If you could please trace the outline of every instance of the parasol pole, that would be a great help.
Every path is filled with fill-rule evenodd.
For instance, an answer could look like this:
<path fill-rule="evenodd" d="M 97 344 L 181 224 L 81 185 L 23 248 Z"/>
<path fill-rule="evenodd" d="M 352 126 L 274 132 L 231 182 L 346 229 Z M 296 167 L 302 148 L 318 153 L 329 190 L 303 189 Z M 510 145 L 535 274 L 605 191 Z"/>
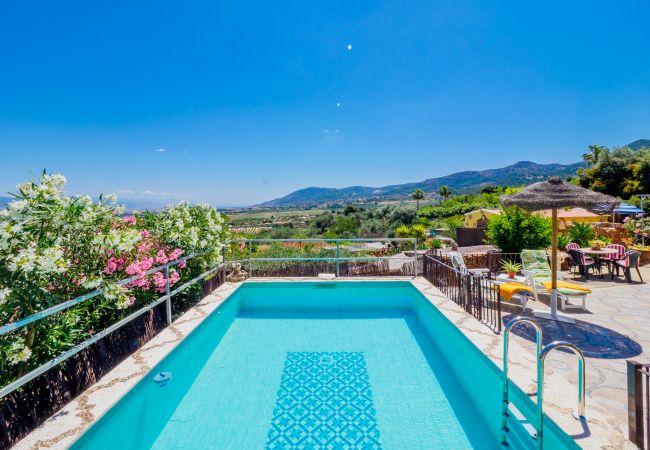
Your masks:
<path fill-rule="evenodd" d="M 557 246 L 557 209 L 553 207 L 551 218 L 552 222 L 551 251 L 551 279 L 552 283 L 551 290 L 551 316 L 556 319 L 557 315 Z"/>

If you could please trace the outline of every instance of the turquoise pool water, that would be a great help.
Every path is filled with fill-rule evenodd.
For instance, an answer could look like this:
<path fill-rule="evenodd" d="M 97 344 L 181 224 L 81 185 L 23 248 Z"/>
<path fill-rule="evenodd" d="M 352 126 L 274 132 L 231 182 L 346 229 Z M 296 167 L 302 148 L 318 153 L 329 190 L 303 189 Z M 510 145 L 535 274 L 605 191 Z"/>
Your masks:
<path fill-rule="evenodd" d="M 500 449 L 500 371 L 469 342 L 408 282 L 333 282 L 324 283 L 245 283 L 79 440 L 72 448 L 113 449 L 272 449 L 301 448 L 428 449 Z M 546 448 L 572 448 L 572 442 L 549 421 Z M 532 414 L 532 402 L 515 388 L 514 401 L 524 414 Z M 172 373 L 172 381 L 161 387 L 153 381 L 154 375 L 164 371 Z"/>

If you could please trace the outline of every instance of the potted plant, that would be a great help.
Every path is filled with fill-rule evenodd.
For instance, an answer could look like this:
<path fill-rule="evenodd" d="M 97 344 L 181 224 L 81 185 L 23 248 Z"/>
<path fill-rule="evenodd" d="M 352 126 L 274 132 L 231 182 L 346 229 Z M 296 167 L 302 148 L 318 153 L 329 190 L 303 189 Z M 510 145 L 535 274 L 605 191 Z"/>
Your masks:
<path fill-rule="evenodd" d="M 514 279 L 518 272 L 522 269 L 522 265 L 519 263 L 509 260 L 504 260 L 501 265 L 502 270 L 503 270 L 507 273 L 508 277 L 509 278 Z"/>
<path fill-rule="evenodd" d="M 599 251 L 600 250 L 607 245 L 607 242 L 601 239 L 593 239 L 589 241 L 590 248 L 595 251 Z"/>

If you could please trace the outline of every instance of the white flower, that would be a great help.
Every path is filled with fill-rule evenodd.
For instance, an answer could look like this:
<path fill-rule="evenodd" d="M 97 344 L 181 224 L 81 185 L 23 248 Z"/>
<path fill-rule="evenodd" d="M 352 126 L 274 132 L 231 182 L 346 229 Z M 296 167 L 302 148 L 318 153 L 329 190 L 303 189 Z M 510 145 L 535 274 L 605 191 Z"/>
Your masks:
<path fill-rule="evenodd" d="M 90 277 L 89 279 L 82 283 L 82 286 L 87 289 L 94 289 L 98 288 L 101 284 L 103 280 L 100 278 Z"/>
<path fill-rule="evenodd" d="M 13 212 L 21 211 L 30 205 L 29 204 L 28 202 L 23 200 L 16 200 L 18 201 L 13 201 L 8 204 L 7 207 L 8 211 Z"/>
<path fill-rule="evenodd" d="M 26 195 L 33 193 L 34 189 L 34 187 L 33 183 L 21 183 L 16 186 L 18 190 L 25 194 Z"/>
<path fill-rule="evenodd" d="M 38 258 L 37 263 L 38 271 L 44 274 L 53 273 L 62 273 L 66 271 L 68 267 L 68 262 L 64 257 L 62 249 L 57 247 L 51 247 L 44 250 Z"/>
<path fill-rule="evenodd" d="M 9 265 L 8 267 L 11 272 L 21 271 L 26 272 L 30 272 L 35 269 L 36 265 L 36 259 L 35 248 L 32 246 L 20 250 L 18 254 L 13 257 L 9 259 Z"/>
<path fill-rule="evenodd" d="M 11 293 L 11 290 L 8 288 L 0 288 L 0 305 L 4 304 Z"/>
<path fill-rule="evenodd" d="M 31 350 L 25 346 L 25 343 L 23 339 L 17 336 L 9 346 L 6 351 L 7 357 L 7 361 L 9 365 L 16 365 L 20 363 L 28 360 L 31 356 Z"/>

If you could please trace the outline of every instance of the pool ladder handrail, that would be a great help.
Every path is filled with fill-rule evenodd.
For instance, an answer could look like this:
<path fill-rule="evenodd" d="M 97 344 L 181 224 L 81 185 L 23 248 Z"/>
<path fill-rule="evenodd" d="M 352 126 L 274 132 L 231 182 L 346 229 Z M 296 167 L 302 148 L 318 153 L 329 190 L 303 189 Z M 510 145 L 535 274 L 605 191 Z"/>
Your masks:
<path fill-rule="evenodd" d="M 506 433 L 509 431 L 507 420 L 510 415 L 509 410 L 509 390 L 508 367 L 509 336 L 512 328 L 521 323 L 528 323 L 535 329 L 536 335 L 536 360 L 541 352 L 543 341 L 543 331 L 540 325 L 534 320 L 524 316 L 517 316 L 508 322 L 504 330 L 503 363 L 503 386 L 502 409 L 502 430 L 504 434 L 502 445 L 507 445 Z"/>
<path fill-rule="evenodd" d="M 527 323 L 534 327 L 536 331 L 537 377 L 537 398 L 536 443 L 537 448 L 541 450 L 543 446 L 543 428 L 544 424 L 543 401 L 543 391 L 545 360 L 548 354 L 553 350 L 563 348 L 572 351 L 578 358 L 578 409 L 573 417 L 582 422 L 588 422 L 585 412 L 585 358 L 583 353 L 575 344 L 565 341 L 554 341 L 542 348 L 543 340 L 543 330 L 536 321 L 524 316 L 518 316 L 509 321 L 504 330 L 503 373 L 502 429 L 504 433 L 504 438 L 502 445 L 508 446 L 506 435 L 508 428 L 507 420 L 509 416 L 508 365 L 509 334 L 512 328 L 519 323 Z"/>

